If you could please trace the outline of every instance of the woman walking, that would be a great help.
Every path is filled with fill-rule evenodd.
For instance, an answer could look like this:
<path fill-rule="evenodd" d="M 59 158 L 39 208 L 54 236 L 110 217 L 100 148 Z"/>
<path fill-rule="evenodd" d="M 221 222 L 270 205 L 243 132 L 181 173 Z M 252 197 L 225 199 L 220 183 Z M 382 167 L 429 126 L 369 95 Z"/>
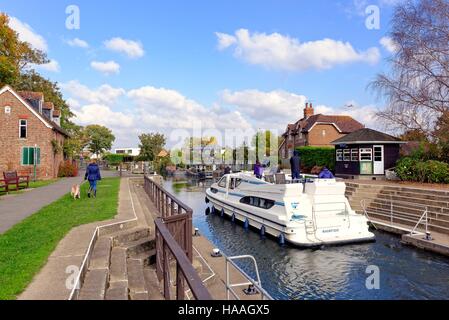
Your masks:
<path fill-rule="evenodd" d="M 88 180 L 90 185 L 88 193 L 88 197 L 90 198 L 91 197 L 91 193 L 93 193 L 93 196 L 96 197 L 97 189 L 97 181 L 101 180 L 100 168 L 99 167 L 95 159 L 92 159 L 91 163 L 88 165 L 86 171 L 85 176 L 85 180 Z"/>

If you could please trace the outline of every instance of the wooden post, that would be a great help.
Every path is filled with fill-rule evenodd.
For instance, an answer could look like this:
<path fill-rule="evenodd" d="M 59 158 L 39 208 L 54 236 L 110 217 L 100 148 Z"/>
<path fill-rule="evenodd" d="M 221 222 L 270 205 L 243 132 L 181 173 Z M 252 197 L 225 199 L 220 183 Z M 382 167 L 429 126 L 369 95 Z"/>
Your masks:
<path fill-rule="evenodd" d="M 170 300 L 170 269 L 168 257 L 168 253 L 167 252 L 168 248 L 166 246 L 165 241 L 164 239 L 163 246 L 163 251 L 164 271 L 163 269 L 164 277 L 164 296 L 166 300 Z"/>
<path fill-rule="evenodd" d="M 184 277 L 181 269 L 179 263 L 177 263 L 176 268 L 176 272 L 177 276 L 176 282 L 177 296 L 177 300 L 184 300 L 185 293 L 184 288 Z"/>

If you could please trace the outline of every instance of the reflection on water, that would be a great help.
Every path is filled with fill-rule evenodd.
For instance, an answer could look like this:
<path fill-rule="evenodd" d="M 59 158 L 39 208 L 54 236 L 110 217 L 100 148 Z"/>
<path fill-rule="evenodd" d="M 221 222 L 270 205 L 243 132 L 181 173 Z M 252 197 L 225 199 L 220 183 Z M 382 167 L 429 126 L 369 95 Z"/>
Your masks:
<path fill-rule="evenodd" d="M 323 248 L 319 250 L 293 248 L 288 246 L 280 247 L 273 239 L 260 237 L 257 232 L 244 230 L 244 228 L 216 215 L 205 216 L 205 190 L 211 182 L 204 182 L 181 180 L 166 180 L 165 187 L 194 209 L 193 224 L 199 228 L 201 234 L 205 236 L 227 255 L 252 254 L 257 260 L 263 287 L 276 299 L 449 299 L 449 259 L 401 245 L 399 237 L 376 231 L 377 242 L 373 243 Z M 380 290 L 368 290 L 364 284 L 368 276 L 366 269 L 370 264 L 380 267 Z M 243 269 L 254 276 L 251 265 L 241 263 Z"/>

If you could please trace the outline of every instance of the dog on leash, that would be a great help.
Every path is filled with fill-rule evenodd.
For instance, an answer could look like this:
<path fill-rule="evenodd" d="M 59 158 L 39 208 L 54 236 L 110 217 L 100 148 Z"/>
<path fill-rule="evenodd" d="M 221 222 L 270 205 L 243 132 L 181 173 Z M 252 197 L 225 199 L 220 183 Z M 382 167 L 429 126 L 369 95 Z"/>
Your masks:
<path fill-rule="evenodd" d="M 80 185 L 76 184 L 77 185 L 73 185 L 71 189 L 71 196 L 72 196 L 74 200 L 79 199 L 81 198 L 80 187 Z"/>

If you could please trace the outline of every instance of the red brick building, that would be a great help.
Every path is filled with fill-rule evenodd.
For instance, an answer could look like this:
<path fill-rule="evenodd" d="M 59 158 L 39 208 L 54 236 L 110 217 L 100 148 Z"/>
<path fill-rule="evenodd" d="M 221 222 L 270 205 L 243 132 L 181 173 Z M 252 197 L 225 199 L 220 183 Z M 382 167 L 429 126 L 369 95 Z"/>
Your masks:
<path fill-rule="evenodd" d="M 0 176 L 5 171 L 17 171 L 21 174 L 25 174 L 33 176 L 36 170 L 37 179 L 49 179 L 57 177 L 59 166 L 63 160 L 63 155 L 62 148 L 65 138 L 69 136 L 60 126 L 61 111 L 50 102 L 45 102 L 43 94 L 38 92 L 16 92 L 10 86 L 5 86 L 0 91 Z"/>
<path fill-rule="evenodd" d="M 288 124 L 287 128 L 284 134 L 282 135 L 283 139 L 279 147 L 279 154 L 281 159 L 284 164 L 288 164 L 288 160 L 291 156 L 295 148 L 303 146 L 333 147 L 332 142 L 348 134 L 363 128 L 363 125 L 349 116 L 339 115 L 332 115 L 314 114 L 313 104 L 306 103 L 304 111 L 304 116 L 294 124 Z"/>

